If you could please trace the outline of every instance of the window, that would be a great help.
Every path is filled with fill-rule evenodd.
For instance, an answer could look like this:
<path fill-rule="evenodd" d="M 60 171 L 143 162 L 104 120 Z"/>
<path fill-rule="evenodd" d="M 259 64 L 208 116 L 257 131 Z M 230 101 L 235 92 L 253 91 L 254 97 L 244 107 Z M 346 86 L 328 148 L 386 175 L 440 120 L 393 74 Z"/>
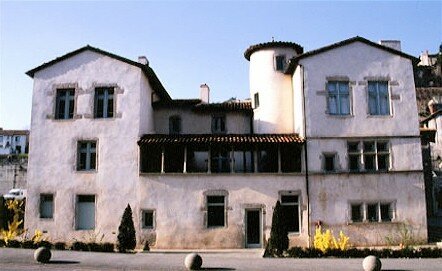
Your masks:
<path fill-rule="evenodd" d="M 255 93 L 254 96 L 254 108 L 258 108 L 259 106 L 259 93 Z"/>
<path fill-rule="evenodd" d="M 15 137 L 15 142 L 18 142 L 16 143 L 20 142 L 20 137 L 18 136 Z"/>
<path fill-rule="evenodd" d="M 226 133 L 225 115 L 216 115 L 214 116 L 212 116 L 212 133 L 216 134 L 225 133 Z"/>
<path fill-rule="evenodd" d="M 349 171 L 359 172 L 360 171 L 388 171 L 390 165 L 389 158 L 390 154 L 388 141 L 374 140 L 368 140 L 370 141 L 354 142 L 347 142 L 349 165 Z"/>
<path fill-rule="evenodd" d="M 224 150 L 220 148 L 221 149 L 212 149 L 211 152 L 211 172 L 214 173 L 225 173 L 230 172 L 230 152 L 226 150 Z"/>
<path fill-rule="evenodd" d="M 351 218 L 352 222 L 362 222 L 363 220 L 363 213 L 362 204 L 358 203 L 356 204 L 352 204 L 351 207 Z"/>
<path fill-rule="evenodd" d="M 169 134 L 180 134 L 181 132 L 181 118 L 178 116 L 171 116 L 169 119 Z"/>
<path fill-rule="evenodd" d="M 164 148 L 164 171 L 167 173 L 175 172 L 176 173 L 181 173 L 183 172 L 184 162 L 184 147 L 182 146 L 167 146 L 165 147 Z"/>
<path fill-rule="evenodd" d="M 388 86 L 388 82 L 384 81 L 368 81 L 368 93 L 369 115 L 390 115 L 389 97 Z"/>
<path fill-rule="evenodd" d="M 281 203 L 283 214 L 283 218 L 285 221 L 285 223 L 289 232 L 299 232 L 299 213 L 300 215 L 299 206 L 299 196 L 297 195 L 283 195 L 285 194 L 281 195 Z"/>
<path fill-rule="evenodd" d="M 335 171 L 335 154 L 323 154 L 324 162 L 323 161 L 324 167 L 324 171 L 328 172 L 332 172 Z"/>
<path fill-rule="evenodd" d="M 94 102 L 95 108 L 94 117 L 97 118 L 112 118 L 114 115 L 114 89 L 112 88 L 96 88 L 95 91 L 95 104 Z"/>
<path fill-rule="evenodd" d="M 152 229 L 155 227 L 154 218 L 154 210 L 142 210 L 142 228 L 147 229 Z"/>
<path fill-rule="evenodd" d="M 95 170 L 96 168 L 96 145 L 97 145 L 96 141 L 79 141 L 78 143 L 78 147 L 77 170 L 82 171 Z"/>
<path fill-rule="evenodd" d="M 72 119 L 74 115 L 74 104 L 75 90 L 73 89 L 58 89 L 57 92 L 56 97 L 56 101 L 55 118 L 58 119 Z"/>
<path fill-rule="evenodd" d="M 41 194 L 40 197 L 40 218 L 49 219 L 53 218 L 53 203 L 54 205 L 53 198 L 53 194 Z"/>
<path fill-rule="evenodd" d="M 95 196 L 93 195 L 78 195 L 77 197 L 76 210 L 76 230 L 93 230 L 95 227 Z"/>
<path fill-rule="evenodd" d="M 327 83 L 328 103 L 328 113 L 332 115 L 350 115 L 350 109 L 349 86 L 349 82 L 339 81 L 332 81 Z"/>
<path fill-rule="evenodd" d="M 275 57 L 275 70 L 279 71 L 283 71 L 285 67 L 285 55 L 279 55 Z"/>
<path fill-rule="evenodd" d="M 275 147 L 269 147 L 265 149 L 259 150 L 257 151 L 258 161 L 258 172 L 278 172 L 278 149 L 275 145 Z"/>
<path fill-rule="evenodd" d="M 350 210 L 351 222 L 367 222 L 371 223 L 382 222 L 390 222 L 394 219 L 395 207 L 393 202 L 370 202 L 366 203 L 350 203 Z"/>
<path fill-rule="evenodd" d="M 281 162 L 281 171 L 284 172 L 301 172 L 301 150 L 302 149 L 297 146 L 292 145 L 288 144 L 286 145 L 282 144 L 279 149 L 280 150 Z"/>
<path fill-rule="evenodd" d="M 219 196 L 207 196 L 207 227 L 224 227 L 225 225 L 225 196 L 217 195 Z"/>

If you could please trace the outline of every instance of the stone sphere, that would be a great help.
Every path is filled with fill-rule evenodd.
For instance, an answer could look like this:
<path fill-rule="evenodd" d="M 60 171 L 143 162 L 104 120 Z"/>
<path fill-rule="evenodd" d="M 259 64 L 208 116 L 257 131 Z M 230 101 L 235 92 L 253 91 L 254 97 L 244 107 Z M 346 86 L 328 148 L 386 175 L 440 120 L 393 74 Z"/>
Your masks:
<path fill-rule="evenodd" d="M 51 256 L 51 252 L 49 248 L 43 247 L 39 247 L 39 248 L 35 250 L 34 255 L 34 259 L 39 262 L 42 263 L 48 263 L 50 260 Z"/>
<path fill-rule="evenodd" d="M 364 271 L 380 271 L 382 265 L 380 260 L 378 257 L 371 255 L 366 257 L 365 257 L 362 263 L 362 264 Z"/>
<path fill-rule="evenodd" d="M 195 253 L 192 253 L 187 255 L 184 262 L 185 266 L 188 270 L 198 270 L 201 268 L 202 264 L 202 260 L 201 256 Z"/>

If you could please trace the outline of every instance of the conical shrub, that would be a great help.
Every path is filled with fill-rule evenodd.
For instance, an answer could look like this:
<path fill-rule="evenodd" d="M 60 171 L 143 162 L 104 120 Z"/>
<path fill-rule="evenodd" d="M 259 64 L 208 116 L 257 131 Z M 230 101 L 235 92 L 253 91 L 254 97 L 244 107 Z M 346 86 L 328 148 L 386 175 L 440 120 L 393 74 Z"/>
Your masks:
<path fill-rule="evenodd" d="M 128 250 L 132 250 L 135 248 L 136 244 L 136 234 L 133 221 L 132 215 L 132 211 L 130 205 L 128 204 L 124 212 L 120 225 L 118 229 L 118 243 L 117 247 L 120 253 L 121 252 L 125 252 Z"/>

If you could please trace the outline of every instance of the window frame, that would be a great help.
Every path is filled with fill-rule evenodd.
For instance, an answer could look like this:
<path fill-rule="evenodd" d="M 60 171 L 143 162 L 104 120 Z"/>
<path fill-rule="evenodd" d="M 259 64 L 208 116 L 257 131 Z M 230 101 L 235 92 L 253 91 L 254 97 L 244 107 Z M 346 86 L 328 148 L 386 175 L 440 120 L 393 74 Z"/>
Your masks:
<path fill-rule="evenodd" d="M 115 93 L 116 95 L 115 87 L 109 87 L 102 86 L 98 87 L 95 87 L 94 92 L 94 119 L 110 119 L 115 117 Z M 98 106 L 100 99 L 102 102 L 102 110 L 101 115 L 98 114 L 98 110 L 100 107 Z M 109 111 L 109 104 L 112 104 L 112 111 Z M 103 94 L 99 94 L 100 91 L 103 91 Z M 113 93 L 108 93 L 111 92 Z"/>
<path fill-rule="evenodd" d="M 205 225 L 207 229 L 220 228 L 224 228 L 228 226 L 227 221 L 227 199 L 228 195 L 226 191 L 225 193 L 221 192 L 213 191 L 214 192 L 205 193 L 205 201 L 206 217 L 206 221 Z M 223 220 L 223 225 L 211 224 L 210 221 L 210 207 L 220 207 L 218 206 L 223 206 L 223 212 L 222 210 Z M 223 197 L 223 203 L 209 203 L 209 197 Z"/>
<path fill-rule="evenodd" d="M 76 171 L 79 172 L 96 172 L 98 169 L 98 140 L 78 140 L 77 143 L 77 148 Z M 81 166 L 82 154 L 84 153 L 86 154 L 85 163 L 84 167 Z M 94 154 L 94 165 L 93 169 L 91 166 L 92 160 L 92 154 Z M 83 149 L 82 144 L 86 144 L 86 152 L 83 152 Z M 95 144 L 95 148 L 92 148 L 91 144 Z"/>
<path fill-rule="evenodd" d="M 254 109 L 257 109 L 258 108 L 260 104 L 259 99 L 259 92 L 255 92 L 257 93 L 254 93 Z"/>
<path fill-rule="evenodd" d="M 337 154 L 336 152 L 330 153 L 332 152 L 324 152 L 323 154 L 322 152 L 323 164 L 323 171 L 326 173 L 332 173 L 337 171 Z M 327 159 L 331 159 L 330 158 L 332 159 L 332 169 L 327 169 Z"/>
<path fill-rule="evenodd" d="M 298 214 L 298 231 L 288 231 L 289 234 L 300 234 L 302 231 L 302 221 L 301 196 L 301 192 L 299 191 L 280 191 L 279 194 L 279 200 L 282 208 L 284 208 L 284 206 L 293 206 L 297 206 Z M 287 197 L 288 196 L 296 196 L 298 201 L 294 202 L 283 202 L 283 197 Z"/>
<path fill-rule="evenodd" d="M 74 226 L 74 230 L 77 231 L 93 231 L 96 229 L 97 223 L 97 196 L 94 194 L 76 194 L 75 197 L 75 214 L 74 219 L 75 221 Z M 79 209 L 80 197 L 91 197 L 93 196 L 94 198 L 94 216 L 93 227 L 91 228 L 79 228 L 79 217 L 78 219 Z M 86 202 L 90 202 L 88 201 L 83 201 Z"/>
<path fill-rule="evenodd" d="M 274 67 L 275 71 L 284 72 L 284 70 L 287 64 L 286 61 L 286 55 L 284 54 L 277 54 L 279 55 L 275 55 L 274 60 Z"/>
<path fill-rule="evenodd" d="M 390 140 L 386 139 L 366 139 L 358 141 L 347 141 L 347 149 L 348 167 L 348 171 L 357 173 L 364 172 L 387 172 L 391 170 L 391 144 Z M 358 165 L 358 169 L 352 169 L 352 158 L 356 158 Z M 372 157 L 373 168 L 368 167 L 368 157 Z M 385 169 L 380 167 L 381 159 L 385 159 L 383 163 L 385 165 Z M 368 149 L 366 146 L 370 143 L 372 143 L 374 149 Z M 355 144 L 358 150 L 349 148 L 351 144 Z M 386 148 L 379 148 L 379 144 L 384 144 Z"/>
<path fill-rule="evenodd" d="M 59 120 L 71 120 L 75 118 L 76 100 L 76 90 L 75 88 L 71 88 L 67 87 L 69 88 L 58 88 L 55 90 L 54 119 Z M 59 108 L 61 107 L 60 103 L 64 100 L 64 104 L 63 108 Z M 72 102 L 72 108 L 71 105 L 71 100 Z"/>
<path fill-rule="evenodd" d="M 368 80 L 367 83 L 367 112 L 369 116 L 380 117 L 387 116 L 391 116 L 392 114 L 391 94 L 389 81 L 387 80 Z M 387 99 L 386 103 L 387 107 L 388 105 L 387 112 L 381 112 L 381 98 L 380 89 L 379 85 L 384 83 L 385 84 L 386 90 L 385 98 Z M 375 103 L 376 111 L 374 112 L 371 111 L 371 106 L 370 104 L 372 100 L 371 97 L 373 94 L 373 92 L 369 90 L 372 88 L 370 86 L 371 84 L 375 84 L 376 88 L 375 95 Z"/>
<path fill-rule="evenodd" d="M 369 224 L 378 223 L 391 223 L 396 221 L 396 200 L 378 200 L 376 201 L 349 201 L 349 209 L 348 213 L 349 217 L 349 222 L 352 223 L 371 223 Z M 357 221 L 353 219 L 353 206 L 357 206 L 355 205 L 360 205 L 360 210 L 361 220 Z M 374 209 L 375 215 L 375 219 L 371 219 L 369 216 L 369 209 L 371 205 Z M 388 218 L 383 217 L 382 206 L 388 206 Z"/>
<path fill-rule="evenodd" d="M 173 115 L 169 117 L 169 134 L 181 134 L 182 130 L 182 120 L 180 116 L 178 115 Z M 175 127 L 175 125 L 176 123 L 178 127 Z M 175 128 L 178 128 L 178 130 L 173 129 Z"/>
<path fill-rule="evenodd" d="M 45 220 L 53 220 L 54 218 L 55 202 L 55 198 L 53 193 L 41 193 L 39 199 L 39 218 Z M 49 216 L 44 216 L 42 211 L 43 209 L 43 205 L 45 202 L 51 204 L 51 211 Z M 42 199 L 49 196 L 51 197 L 51 201 L 50 202 Z"/>
<path fill-rule="evenodd" d="M 348 80 L 328 80 L 326 84 L 327 109 L 327 114 L 331 116 L 343 116 L 343 117 L 352 115 L 352 94 L 350 83 Z M 345 97 L 347 97 L 348 105 L 348 113 L 344 113 L 341 106 L 342 104 L 341 100 Z M 332 112 L 331 107 L 331 97 L 335 97 L 337 105 L 336 112 Z M 347 94 L 342 90 L 340 86 L 347 86 Z M 335 91 L 334 94 L 331 90 L 331 85 L 335 85 Z"/>
<path fill-rule="evenodd" d="M 211 130 L 212 134 L 226 134 L 227 132 L 227 128 L 226 115 L 224 114 L 213 114 L 211 118 Z M 219 119 L 219 124 L 218 122 Z"/>
<path fill-rule="evenodd" d="M 156 210 L 154 209 L 142 209 L 141 212 L 141 228 L 145 230 L 154 230 L 156 227 Z M 151 213 L 152 215 L 152 224 L 151 226 L 147 226 L 145 222 L 145 216 L 147 213 Z"/>

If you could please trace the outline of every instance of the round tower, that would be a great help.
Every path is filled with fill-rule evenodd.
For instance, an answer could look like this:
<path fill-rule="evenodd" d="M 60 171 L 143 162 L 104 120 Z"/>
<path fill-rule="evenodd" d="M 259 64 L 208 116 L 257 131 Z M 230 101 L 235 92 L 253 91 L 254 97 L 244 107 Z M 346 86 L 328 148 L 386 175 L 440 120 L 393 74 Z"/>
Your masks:
<path fill-rule="evenodd" d="M 303 53 L 303 49 L 300 45 L 290 42 L 282 42 L 272 41 L 251 46 L 245 51 L 244 56 L 250 63 L 249 70 L 250 94 L 254 111 L 254 118 L 253 127 L 254 133 L 260 134 L 279 133 L 293 133 L 294 130 L 293 125 L 294 121 L 293 108 L 293 98 L 292 75 L 284 73 L 287 67 L 290 59 L 298 55 Z"/>

